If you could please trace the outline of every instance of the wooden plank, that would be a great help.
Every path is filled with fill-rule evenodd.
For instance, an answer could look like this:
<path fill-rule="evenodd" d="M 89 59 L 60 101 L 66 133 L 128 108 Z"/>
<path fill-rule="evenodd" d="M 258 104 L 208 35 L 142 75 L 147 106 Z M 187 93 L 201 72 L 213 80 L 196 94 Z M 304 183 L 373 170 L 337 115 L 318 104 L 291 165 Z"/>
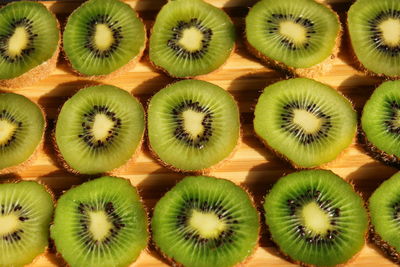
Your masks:
<path fill-rule="evenodd" d="M 279 74 L 266 68 L 247 52 L 240 37 L 236 51 L 221 70 L 200 79 L 214 83 L 231 92 L 239 103 L 242 119 L 243 139 L 239 149 L 230 161 L 210 174 L 217 177 L 226 178 L 246 187 L 256 200 L 256 204 L 260 206 L 264 195 L 276 180 L 283 175 L 294 171 L 289 165 L 276 157 L 255 138 L 252 128 L 252 111 L 261 90 L 267 85 L 284 78 Z M 17 173 L 0 177 L 0 181 L 13 177 L 38 180 L 46 184 L 58 195 L 63 191 L 88 179 L 72 175 L 57 167 L 54 151 L 49 140 L 57 111 L 65 100 L 78 89 L 90 83 L 75 75 L 64 61 L 60 60 L 57 70 L 48 78 L 31 86 L 13 90 L 15 92 L 26 96 L 43 106 L 49 120 L 49 129 L 46 136 L 46 148 L 40 152 L 31 166 Z M 159 198 L 184 176 L 164 168 L 153 159 L 144 145 L 136 162 L 130 164 L 118 173 L 119 176 L 130 179 L 133 185 L 138 187 L 148 209 L 152 209 Z M 341 157 L 325 167 L 333 171 L 345 179 L 353 182 L 366 199 L 378 185 L 397 171 L 368 157 L 360 146 L 354 143 Z M 351 67 L 352 61 L 348 54 L 349 48 L 343 44 L 340 55 L 334 62 L 334 70 L 316 79 L 332 86 L 350 98 L 359 112 L 380 80 L 366 76 Z M 174 80 L 156 71 L 145 56 L 134 70 L 115 78 L 106 80 L 101 82 L 120 87 L 134 94 L 145 104 L 150 96 Z M 260 247 L 245 266 L 293 266 L 282 258 L 263 233 L 260 243 Z M 372 244 L 366 244 L 357 259 L 352 262 L 349 266 L 393 266 Z M 157 11 L 166 1 L 158 0 L 129 0 L 125 1 L 145 15 L 146 22 L 149 27 Z M 248 7 L 256 1 L 250 0 L 206 0 L 214 5 L 230 10 L 239 15 L 246 13 Z M 48 1 L 44 2 L 49 8 L 61 16 L 72 11 L 81 1 Z M 167 266 L 154 251 L 145 251 L 133 266 Z M 32 266 L 59 266 L 61 261 L 52 253 L 47 253 L 38 258 Z M 328 0 L 324 2 L 339 6 L 340 11 L 349 4 L 347 0 Z M 234 17 L 239 32 L 243 30 L 242 18 Z"/>

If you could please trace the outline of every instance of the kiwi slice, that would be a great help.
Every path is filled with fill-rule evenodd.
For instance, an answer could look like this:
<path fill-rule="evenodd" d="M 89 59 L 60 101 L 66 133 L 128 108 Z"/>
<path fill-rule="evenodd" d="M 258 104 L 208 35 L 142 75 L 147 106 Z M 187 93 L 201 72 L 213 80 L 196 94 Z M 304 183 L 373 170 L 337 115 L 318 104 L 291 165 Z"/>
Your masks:
<path fill-rule="evenodd" d="M 227 14 L 221 10 L 201 0 L 181 0 L 177 1 L 169 1 L 161 10 L 157 15 L 150 39 L 149 55 L 151 60 L 155 66 L 167 72 L 170 76 L 177 77 L 192 77 L 209 73 L 219 68 L 228 58 L 233 51 L 235 39 L 235 31 L 234 26 Z"/>
<path fill-rule="evenodd" d="M 148 237 L 147 224 L 147 215 L 136 189 L 125 179 L 105 176 L 85 183 L 64 193 L 58 201 L 55 212 L 54 223 L 51 228 L 51 236 L 54 240 L 57 250 L 71 267 L 78 266 L 96 267 L 117 266 L 127 266 L 136 259 L 147 244 Z"/>
<path fill-rule="evenodd" d="M 370 98 L 366 103 L 363 109 L 361 120 L 361 126 L 364 133 L 364 139 L 365 147 L 373 157 L 382 161 L 390 165 L 400 165 L 400 111 L 400 81 L 388 81 L 381 84 L 373 93 Z"/>
<path fill-rule="evenodd" d="M 44 186 L 32 181 L 21 181 L 23 182 L 0 184 L 0 266 L 24 266 L 32 261 L 35 257 L 44 252 L 48 244 L 49 232 L 49 227 L 53 212 L 53 201 L 51 196 L 46 190 Z"/>
<path fill-rule="evenodd" d="M 269 0 L 263 0 L 255 4 L 246 17 L 246 37 L 251 51 L 261 58 L 274 65 L 301 74 L 306 75 L 311 69 L 301 72 L 301 69 L 311 68 L 323 62 L 338 51 L 341 28 L 337 14 L 328 7 L 313 0 L 287 0 L 283 1 Z"/>
<path fill-rule="evenodd" d="M 84 88 L 77 93 L 64 104 L 60 112 L 56 126 L 55 133 L 55 139 L 59 153 L 66 168 L 71 172 L 85 174 L 92 174 L 108 172 L 125 164 L 134 154 L 141 143 L 144 130 L 144 111 L 142 106 L 138 100 L 127 92 L 117 87 L 106 85 L 101 85 Z"/>
<path fill-rule="evenodd" d="M 354 52 L 358 60 L 367 71 L 381 76 L 400 77 L 400 2 L 396 0 L 382 0 L 378 1 L 362 0 L 357 0 L 350 8 L 348 12 L 348 16 L 347 20 L 351 42 Z"/>
<path fill-rule="evenodd" d="M 307 78 L 297 78 L 278 82 L 265 88 L 259 99 L 255 109 L 254 129 L 256 133 L 267 146 L 291 162 L 295 167 L 304 168 L 309 168 L 318 166 L 333 160 L 351 143 L 356 133 L 357 121 L 357 116 L 350 102 L 338 92 L 329 86 Z"/>
<path fill-rule="evenodd" d="M 11 3 L 0 9 L 0 85 L 13 87 L 28 83 L 46 77 L 55 67 L 58 54 L 59 35 L 60 35 L 57 21 L 53 14 L 43 5 L 39 3 L 31 1 L 19 1 Z"/>
<path fill-rule="evenodd" d="M 389 258 L 398 263 L 400 263 L 400 237 L 399 233 L 400 225 L 400 173 L 397 173 L 381 184 L 372 195 L 369 200 L 369 207 L 371 223 L 372 240 L 386 253 Z"/>
<path fill-rule="evenodd" d="M 44 133 L 45 121 L 41 109 L 34 103 L 24 96 L 12 93 L 1 93 L 0 96 L 0 172 L 4 173 L 7 172 L 15 171 L 31 157 L 40 144 Z"/>
<path fill-rule="evenodd" d="M 137 62 L 140 58 L 145 46 L 146 36 L 144 25 L 135 12 L 129 5 L 117 0 L 89 0 L 83 4 L 69 16 L 63 35 L 63 40 L 64 50 L 74 70 L 86 76 L 103 76 L 108 75 L 118 70 L 120 71 L 127 70 Z"/>
<path fill-rule="evenodd" d="M 257 245 L 259 229 L 259 216 L 249 196 L 242 188 L 227 180 L 201 176 L 191 176 L 185 178 L 162 197 L 156 205 L 151 223 L 154 242 L 168 260 L 192 267 L 221 267 L 232 266 L 244 261 L 255 249 Z"/>
<path fill-rule="evenodd" d="M 331 266 L 345 263 L 361 250 L 364 244 L 368 225 L 368 217 L 361 197 L 356 193 L 351 185 L 330 171 L 322 170 L 308 170 L 290 174 L 280 179 L 266 196 L 264 206 L 266 223 L 269 228 L 272 239 L 278 246 L 281 251 L 295 262 L 301 264 L 324 266 Z"/>
<path fill-rule="evenodd" d="M 148 133 L 149 143 L 152 150 L 164 165 L 178 171 L 204 171 L 215 165 L 231 155 L 238 143 L 240 135 L 240 126 L 238 106 L 232 96 L 220 87 L 204 81 L 194 80 L 183 80 L 168 86 L 154 95 L 149 103 L 148 110 Z"/>

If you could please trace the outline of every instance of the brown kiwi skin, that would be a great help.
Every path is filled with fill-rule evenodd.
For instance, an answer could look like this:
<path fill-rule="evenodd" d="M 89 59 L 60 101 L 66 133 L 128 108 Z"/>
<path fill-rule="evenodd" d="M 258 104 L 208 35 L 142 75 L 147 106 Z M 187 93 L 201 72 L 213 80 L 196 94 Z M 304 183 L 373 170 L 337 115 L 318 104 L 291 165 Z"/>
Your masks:
<path fill-rule="evenodd" d="M 364 131 L 363 132 L 362 127 L 363 126 L 359 125 L 358 136 L 359 143 L 362 144 L 363 147 L 367 154 L 373 158 L 382 162 L 387 165 L 392 167 L 399 168 L 400 166 L 400 158 L 395 155 L 389 154 L 381 150 L 374 145 L 368 140 L 366 135 Z"/>
<path fill-rule="evenodd" d="M 44 79 L 52 74 L 56 68 L 56 66 L 59 54 L 61 45 L 62 43 L 60 30 L 60 26 L 59 22 L 53 12 L 46 8 L 49 11 L 56 21 L 59 34 L 59 38 L 57 48 L 51 58 L 37 66 L 17 77 L 9 79 L 0 79 L 0 86 L 6 88 L 18 88 L 31 85 L 34 83 Z"/>
<path fill-rule="evenodd" d="M 286 260 L 294 264 L 305 267 L 321 267 L 318 265 L 316 265 L 304 263 L 293 259 L 282 251 L 277 243 L 273 240 L 271 235 L 269 234 L 269 240 L 270 240 L 277 249 L 279 254 Z M 358 252 L 351 258 L 346 262 L 341 264 L 335 265 L 337 267 L 342 267 L 346 266 L 350 263 L 354 262 L 361 253 L 361 250 Z M 354 192 L 363 198 L 363 196 L 362 192 L 355 190 L 355 187 L 352 181 L 347 181 L 352 187 Z M 365 233 L 364 240 L 364 244 L 367 242 L 369 234 L 367 229 Z M 266 228 L 267 232 L 270 233 L 268 225 L 265 223 Z M 367 205 L 363 200 L 365 210 L 368 210 Z M 368 215 L 368 219 L 370 223 L 370 219 Z M 268 192 L 266 195 L 270 194 Z M 264 199 L 263 203 L 264 201 L 265 203 L 265 197 Z"/>
<path fill-rule="evenodd" d="M 213 165 L 208 168 L 197 170 L 192 170 L 194 171 L 180 169 L 167 163 L 163 161 L 153 149 L 151 146 L 149 137 L 148 132 L 148 126 L 145 131 L 145 136 L 146 142 L 148 145 L 149 150 L 153 158 L 164 167 L 169 169 L 175 172 L 190 174 L 198 175 L 202 175 L 207 174 L 219 168 L 225 164 L 226 162 L 230 160 L 239 149 L 242 142 L 243 130 L 240 122 L 239 133 L 237 143 L 235 147 L 228 156 L 219 162 Z M 151 99 L 150 97 L 147 103 L 146 111 L 148 110 Z M 236 105 L 238 105 L 237 101 L 234 98 L 231 94 L 230 94 Z M 164 88 L 166 88 L 174 84 L 174 82 L 166 87 Z M 239 112 L 239 118 L 240 116 L 240 109 Z M 146 119 L 146 126 L 147 126 L 147 121 Z M 147 111 L 146 113 L 146 117 L 147 115 Z"/>
<path fill-rule="evenodd" d="M 307 68 L 297 68 L 291 67 L 287 65 L 282 62 L 274 60 L 266 56 L 260 52 L 250 44 L 247 40 L 246 34 L 244 31 L 244 37 L 245 45 L 249 52 L 259 59 L 269 67 L 274 70 L 280 71 L 287 76 L 292 77 L 301 77 L 314 78 L 329 72 L 333 66 L 334 59 L 338 57 L 338 56 L 343 34 L 343 30 L 340 22 L 339 17 L 335 11 L 328 5 L 323 3 L 317 2 L 319 4 L 324 6 L 330 10 L 336 17 L 338 21 L 339 25 L 339 31 L 336 38 L 334 47 L 332 51 L 331 55 L 321 62 L 311 67 Z"/>
<path fill-rule="evenodd" d="M 381 238 L 378 233 L 376 233 L 374 228 L 371 224 L 370 226 L 370 239 L 375 245 L 381 249 L 387 258 L 398 264 L 400 264 L 400 255 L 395 248 Z"/>
<path fill-rule="evenodd" d="M 14 172 L 18 172 L 23 170 L 30 166 L 37 158 L 39 154 L 39 151 L 43 150 L 45 141 L 44 138 L 47 126 L 46 115 L 42 107 L 38 104 L 34 102 L 41 112 L 44 120 L 43 132 L 39 143 L 36 147 L 36 148 L 30 157 L 26 160 L 17 165 L 7 167 L 3 169 L 0 169 L 0 175 L 12 173 Z M 46 190 L 49 191 L 50 193 L 50 190 Z M 47 186 L 46 189 L 48 189 Z"/>
<path fill-rule="evenodd" d="M 252 205 L 257 211 L 259 225 L 258 230 L 258 237 L 256 243 L 256 244 L 252 250 L 251 254 L 245 259 L 241 262 L 236 264 L 235 266 L 240 267 L 244 266 L 247 263 L 252 259 L 254 254 L 257 250 L 259 248 L 259 244 L 261 228 L 261 218 L 259 212 L 256 207 L 254 199 L 251 193 L 244 187 L 240 185 L 238 185 L 231 181 L 227 179 L 222 178 L 218 178 L 214 176 L 207 175 L 207 177 L 217 178 L 216 179 L 228 181 L 233 184 L 240 187 L 242 189 L 246 192 L 250 200 Z M 158 254 L 162 256 L 162 259 L 167 260 L 165 261 L 175 267 L 186 267 L 172 258 L 170 258 L 158 247 L 156 243 L 153 239 L 152 229 L 150 226 L 150 231 L 151 237 L 149 246 L 150 246 L 155 249 Z M 154 208 L 153 207 L 152 213 L 154 212 Z M 151 225 L 151 222 L 148 224 Z"/>
<path fill-rule="evenodd" d="M 51 132 L 51 142 L 53 146 L 56 156 L 56 160 L 58 165 L 69 172 L 75 175 L 80 175 L 86 177 L 91 177 L 94 175 L 83 174 L 78 171 L 74 169 L 66 162 L 61 153 L 57 144 L 55 134 L 56 128 L 55 126 L 57 122 L 54 124 L 54 128 Z M 124 164 L 109 171 L 104 173 L 98 173 L 98 175 L 111 175 L 109 176 L 117 175 L 121 171 L 125 169 L 132 163 L 136 160 L 142 148 L 145 132 L 141 136 L 140 140 L 134 153 Z M 138 98 L 132 95 L 139 102 L 144 115 L 144 132 L 146 131 L 147 119 L 147 115 L 141 103 Z M 94 85 L 88 85 L 78 90 L 82 90 L 88 87 L 92 87 Z M 60 112 L 63 105 L 61 105 L 57 112 L 57 117 Z"/>
<path fill-rule="evenodd" d="M 91 81 L 108 79 L 117 77 L 128 72 L 133 69 L 136 66 L 143 56 L 145 49 L 146 49 L 148 40 L 147 35 L 147 31 L 146 26 L 142 19 L 137 13 L 134 9 L 136 16 L 141 22 L 143 26 L 144 34 L 144 40 L 143 45 L 140 50 L 138 54 L 134 57 L 127 63 L 114 71 L 108 74 L 100 75 L 86 75 L 73 68 L 71 63 L 69 59 L 66 54 L 64 49 L 62 49 L 62 52 L 64 59 L 69 67 L 75 74 L 81 78 L 83 78 Z M 69 16 L 76 12 L 76 11 L 79 7 L 73 11 Z M 68 21 L 65 23 L 64 30 L 66 25 L 68 22 Z M 81 6 L 85 4 L 84 2 Z"/>

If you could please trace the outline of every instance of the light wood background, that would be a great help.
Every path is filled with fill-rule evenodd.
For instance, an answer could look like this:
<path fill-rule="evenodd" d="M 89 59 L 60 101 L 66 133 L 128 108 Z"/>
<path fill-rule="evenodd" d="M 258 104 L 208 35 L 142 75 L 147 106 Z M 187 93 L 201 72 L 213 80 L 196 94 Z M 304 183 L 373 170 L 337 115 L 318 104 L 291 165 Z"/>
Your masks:
<path fill-rule="evenodd" d="M 224 9 L 234 20 L 239 34 L 236 51 L 221 70 L 201 78 L 207 81 L 214 83 L 231 92 L 239 103 L 241 114 L 243 133 L 243 142 L 234 157 L 223 166 L 210 175 L 229 179 L 247 188 L 255 198 L 257 205 L 261 207 L 262 198 L 275 181 L 283 175 L 294 171 L 289 165 L 276 157 L 264 147 L 255 137 L 252 129 L 253 108 L 260 93 L 265 86 L 283 78 L 280 74 L 267 68 L 247 52 L 242 43 L 243 18 L 256 0 L 206 0 L 208 2 Z M 49 127 L 46 136 L 45 148 L 31 166 L 17 173 L 0 177 L 0 181 L 10 178 L 17 178 L 38 180 L 46 184 L 58 195 L 72 186 L 86 181 L 87 177 L 74 176 L 59 168 L 55 162 L 55 156 L 49 138 L 58 110 L 64 101 L 78 89 L 84 86 L 87 82 L 73 74 L 64 60 L 60 59 L 57 70 L 48 78 L 31 86 L 13 90 L 12 91 L 26 96 L 43 106 L 47 115 Z M 353 144 L 341 157 L 326 167 L 347 180 L 353 182 L 356 188 L 367 199 L 373 190 L 383 181 L 395 173 L 396 169 L 388 167 L 370 158 L 359 145 Z M 145 143 L 137 160 L 117 175 L 130 179 L 133 185 L 138 187 L 147 209 L 151 211 L 158 199 L 185 175 L 173 172 L 164 168 L 152 159 Z M 365 76 L 352 67 L 353 61 L 349 55 L 349 49 L 344 41 L 339 56 L 335 61 L 333 71 L 315 79 L 332 86 L 350 98 L 359 112 L 375 87 L 381 80 Z M 149 63 L 146 52 L 144 57 L 134 70 L 115 78 L 102 82 L 120 87 L 139 97 L 144 105 L 150 96 L 174 80 L 156 71 Z M 245 266 L 288 266 L 292 265 L 281 257 L 268 239 L 267 234 L 263 229 L 259 248 Z M 357 258 L 348 265 L 352 266 L 388 266 L 393 265 L 374 245 L 367 243 Z M 129 4 L 138 11 L 149 29 L 158 10 L 167 0 L 128 0 Z M 43 3 L 56 13 L 62 23 L 70 12 L 79 5 L 80 1 L 47 1 Z M 162 259 L 152 249 L 143 252 L 139 259 L 131 266 L 166 266 Z M 52 253 L 47 253 L 38 258 L 33 266 L 59 266 L 61 261 Z M 326 0 L 341 16 L 342 21 L 345 21 L 345 14 L 350 4 L 348 0 Z"/>

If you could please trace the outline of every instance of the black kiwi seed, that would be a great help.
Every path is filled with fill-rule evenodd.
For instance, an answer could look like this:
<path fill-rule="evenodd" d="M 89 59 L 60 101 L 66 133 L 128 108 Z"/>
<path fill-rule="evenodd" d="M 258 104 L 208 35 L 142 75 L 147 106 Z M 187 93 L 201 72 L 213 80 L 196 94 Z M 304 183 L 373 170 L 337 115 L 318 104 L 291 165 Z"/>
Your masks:
<path fill-rule="evenodd" d="M 23 125 L 24 124 L 20 121 L 17 121 L 10 113 L 5 110 L 2 110 L 1 114 L 0 112 L 0 120 L 5 120 L 13 124 L 17 127 L 14 131 L 12 135 L 5 141 L 1 143 L 0 144 L 0 149 L 3 148 L 5 148 L 11 145 L 16 138 L 17 132 L 18 134 L 18 129 L 20 129 Z"/>
<path fill-rule="evenodd" d="M 103 14 L 99 14 L 92 19 L 87 25 L 87 30 L 86 41 L 83 46 L 88 49 L 91 53 L 93 55 L 98 58 L 107 58 L 111 56 L 113 52 L 117 49 L 123 37 L 122 34 L 122 26 L 117 26 L 119 22 L 118 20 L 113 20 L 110 16 Z M 105 50 L 99 50 L 96 46 L 93 41 L 97 24 L 105 24 L 111 29 L 114 40 L 113 44 L 109 48 Z"/>
<path fill-rule="evenodd" d="M 109 111 L 108 107 L 104 106 L 100 106 L 94 105 L 92 109 L 87 113 L 83 114 L 83 121 L 81 125 L 82 129 L 82 133 L 77 136 L 84 141 L 87 145 L 94 149 L 98 149 L 106 147 L 112 143 L 115 136 L 118 136 L 117 130 L 120 128 L 122 124 L 121 119 L 116 117 L 114 112 Z M 95 140 L 91 132 L 95 118 L 96 114 L 103 114 L 109 118 L 114 124 L 112 128 L 108 131 L 108 135 L 105 140 Z"/>
<path fill-rule="evenodd" d="M 192 18 L 189 22 L 182 21 L 178 21 L 176 26 L 173 27 L 172 30 L 173 31 L 172 38 L 167 41 L 167 45 L 175 51 L 177 56 L 185 58 L 198 59 L 202 58 L 206 54 L 208 50 L 209 45 L 213 32 L 210 28 L 205 27 L 197 18 Z M 192 27 L 196 28 L 203 34 L 202 45 L 202 49 L 195 51 L 188 51 L 182 46 L 178 43 L 182 36 L 183 31 Z"/>
<path fill-rule="evenodd" d="M 113 203 L 107 202 L 104 206 L 99 208 L 83 203 L 79 203 L 77 207 L 78 213 L 80 217 L 78 221 L 79 221 L 81 230 L 80 232 L 83 237 L 83 242 L 89 250 L 94 249 L 94 247 L 101 247 L 104 243 L 104 245 L 108 244 L 113 241 L 113 238 L 116 237 L 119 231 L 126 226 L 122 221 L 121 217 L 115 213 L 115 209 Z M 112 224 L 114 228 L 110 229 L 108 235 L 101 241 L 93 239 L 89 230 L 89 216 L 88 212 L 99 211 L 103 211 L 104 211 L 109 220 Z"/>
<path fill-rule="evenodd" d="M 400 110 L 400 105 L 395 101 L 390 101 L 392 102 L 387 102 L 388 115 L 388 119 L 384 122 L 387 128 L 387 131 L 394 134 L 400 134 L 400 127 L 398 127 L 395 123 L 395 122 L 397 119 L 397 115 Z"/>
<path fill-rule="evenodd" d="M 177 139 L 182 141 L 186 143 L 187 145 L 201 149 L 202 149 L 212 135 L 212 129 L 213 113 L 207 107 L 201 106 L 199 102 L 194 102 L 191 100 L 185 100 L 172 109 L 172 115 L 175 120 L 176 126 L 174 133 L 174 135 Z M 205 115 L 202 122 L 204 129 L 203 133 L 195 138 L 193 138 L 190 134 L 185 131 L 184 126 L 184 121 L 182 117 L 182 113 L 187 110 L 192 110 L 198 112 L 204 113 Z"/>
<path fill-rule="evenodd" d="M 381 30 L 379 28 L 380 23 L 385 20 L 390 19 L 400 19 L 400 10 L 387 10 L 380 13 L 376 16 L 368 21 L 370 29 L 370 30 L 373 34 L 371 35 L 371 39 L 373 42 L 375 46 L 375 48 L 394 57 L 398 55 L 400 51 L 400 45 L 394 46 L 387 45 L 384 40 L 382 34 Z"/>
<path fill-rule="evenodd" d="M 315 28 L 314 27 L 314 23 L 310 20 L 306 18 L 301 17 L 297 17 L 292 14 L 272 14 L 267 20 L 268 25 L 267 30 L 267 32 L 271 34 L 275 33 L 277 34 L 278 33 L 279 25 L 281 21 L 291 21 L 297 24 L 301 25 L 305 27 L 307 31 L 306 34 L 306 38 L 309 39 L 311 38 L 311 34 L 315 34 L 316 32 Z M 281 41 L 280 41 L 283 46 L 293 50 L 300 48 L 298 44 L 293 43 L 290 39 L 284 36 L 281 36 Z M 309 43 L 305 41 L 305 43 L 301 45 L 301 47 L 306 49 L 309 47 Z"/>
<path fill-rule="evenodd" d="M 282 128 L 289 132 L 294 136 L 304 145 L 310 144 L 314 142 L 323 137 L 327 137 L 328 133 L 332 126 L 331 120 L 330 122 L 331 117 L 327 115 L 320 110 L 316 104 L 307 104 L 296 102 L 292 102 L 284 106 L 284 110 L 281 114 L 281 128 Z M 306 133 L 302 127 L 293 123 L 294 113 L 295 109 L 300 109 L 305 110 L 311 113 L 320 119 L 324 119 L 324 122 L 316 133 Z"/>
<path fill-rule="evenodd" d="M 290 216 L 297 217 L 297 211 L 302 207 L 308 203 L 314 202 L 323 210 L 330 216 L 330 225 L 336 225 L 337 221 L 340 216 L 340 208 L 333 207 L 330 200 L 321 200 L 319 191 L 314 191 L 308 190 L 308 191 L 294 199 L 289 199 L 286 201 Z M 328 230 L 325 235 L 313 235 L 312 232 L 306 231 L 305 227 L 299 223 L 295 226 L 297 230 L 296 232 L 300 237 L 304 239 L 309 243 L 324 243 L 331 242 L 338 236 L 339 232 L 336 230 Z"/>
<path fill-rule="evenodd" d="M 5 206 L 3 205 L 0 206 L 1 215 L 6 215 L 13 214 L 18 216 L 18 220 L 22 222 L 29 220 L 29 219 L 22 210 L 23 209 L 21 205 L 17 204 L 13 204 L 8 210 L 9 211 L 5 210 Z M 21 234 L 23 234 L 25 230 L 19 229 L 12 232 L 8 233 L 1 236 L 0 234 L 0 238 L 8 242 L 9 243 L 17 242 L 17 241 L 21 240 Z"/>
<path fill-rule="evenodd" d="M 14 62 L 22 60 L 26 56 L 32 53 L 35 49 L 33 44 L 38 35 L 32 32 L 33 24 L 32 20 L 25 18 L 21 18 L 17 20 L 13 19 L 8 27 L 8 31 L 5 35 L 0 35 L 0 56 L 5 60 L 10 63 L 14 63 Z M 14 56 L 10 56 L 7 51 L 8 51 L 8 42 L 17 27 L 23 27 L 26 31 L 28 35 L 28 39 L 29 41 L 26 47 L 19 54 Z"/>

